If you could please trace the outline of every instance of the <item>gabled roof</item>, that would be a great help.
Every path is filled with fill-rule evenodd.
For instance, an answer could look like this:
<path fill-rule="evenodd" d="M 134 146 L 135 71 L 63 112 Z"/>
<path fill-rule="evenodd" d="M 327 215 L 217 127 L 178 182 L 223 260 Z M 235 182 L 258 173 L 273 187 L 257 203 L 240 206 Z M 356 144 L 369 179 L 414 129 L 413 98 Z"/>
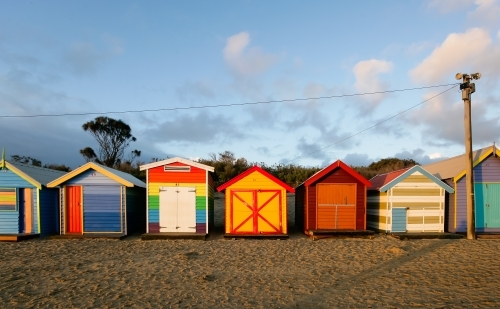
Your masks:
<path fill-rule="evenodd" d="M 214 172 L 214 167 L 213 167 L 203 164 L 186 159 L 179 157 L 175 157 L 168 159 L 164 160 L 143 165 L 139 166 L 141 171 L 153 168 L 160 166 L 167 165 L 173 163 L 178 162 L 205 170 L 209 171 L 210 172 Z"/>
<path fill-rule="evenodd" d="M 5 167 L 7 168 L 39 189 L 43 186 L 47 186 L 49 182 L 65 174 L 65 172 L 46 168 L 26 164 L 16 163 L 12 163 L 5 160 Z"/>
<path fill-rule="evenodd" d="M 231 179 L 217 188 L 217 191 L 220 192 L 224 191 L 225 189 L 253 172 L 258 172 L 272 181 L 275 182 L 281 186 L 289 192 L 294 193 L 295 191 L 294 189 L 274 176 L 264 170 L 258 166 L 253 166 L 242 173 Z"/>
<path fill-rule="evenodd" d="M 438 162 L 430 164 L 423 166 L 427 171 L 435 176 L 440 179 L 444 179 L 455 178 L 460 175 L 463 174 L 460 178 L 465 174 L 466 163 L 465 160 L 465 154 L 464 154 Z M 496 155 L 500 156 L 500 152 L 498 148 L 494 145 L 479 149 L 473 152 L 472 159 L 473 157 L 473 166 L 475 166 L 481 162 L 493 153 L 493 148 L 495 148 Z"/>
<path fill-rule="evenodd" d="M 382 187 L 391 182 L 402 174 L 406 172 L 409 168 L 405 168 L 400 170 L 394 171 L 388 173 L 377 175 L 370 179 L 371 184 L 373 185 L 367 190 L 378 190 Z"/>
<path fill-rule="evenodd" d="M 72 178 L 79 175 L 84 172 L 90 169 L 93 169 L 112 179 L 125 186 L 129 187 L 133 187 L 135 186 L 145 188 L 146 184 L 140 180 L 133 176 L 127 173 L 108 167 L 98 164 L 94 162 L 89 162 L 84 165 L 68 173 L 63 176 L 58 178 L 51 182 L 46 186 L 51 187 L 55 187 L 60 185 Z"/>
<path fill-rule="evenodd" d="M 454 190 L 435 176 L 431 174 L 419 165 L 416 165 L 412 167 L 400 170 L 385 174 L 375 176 L 371 180 L 373 184 L 369 190 L 377 190 L 383 192 L 385 192 L 393 187 L 417 171 L 424 175 L 448 192 L 450 193 L 454 193 Z"/>
<path fill-rule="evenodd" d="M 368 187 L 371 186 L 371 182 L 364 177 L 353 169 L 340 160 L 335 161 L 335 162 L 319 171 L 313 175 L 304 182 L 297 187 L 299 187 L 303 185 L 308 186 L 312 184 L 320 179 L 329 173 L 338 168 L 343 170 L 356 179 Z"/>

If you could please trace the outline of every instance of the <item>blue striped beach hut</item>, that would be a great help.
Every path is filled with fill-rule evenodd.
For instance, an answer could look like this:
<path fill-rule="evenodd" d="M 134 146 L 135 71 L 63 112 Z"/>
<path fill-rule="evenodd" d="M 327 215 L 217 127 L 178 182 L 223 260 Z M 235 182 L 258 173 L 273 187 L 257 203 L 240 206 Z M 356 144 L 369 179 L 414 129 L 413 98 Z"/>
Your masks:
<path fill-rule="evenodd" d="M 136 232 L 143 232 L 145 228 L 146 209 L 145 205 L 146 199 L 145 190 L 146 184 L 132 175 L 92 162 L 90 162 L 49 183 L 47 187 L 60 187 L 60 201 L 59 210 L 60 234 L 68 236 L 91 236 L 106 235 L 120 237 Z"/>
<path fill-rule="evenodd" d="M 49 235 L 58 233 L 59 229 L 58 220 L 58 194 L 59 190 L 56 188 L 48 188 L 47 184 L 51 181 L 65 174 L 65 172 L 14 162 L 10 162 L 3 159 L 0 162 L 0 240 L 7 241 L 16 241 L 26 238 Z"/>

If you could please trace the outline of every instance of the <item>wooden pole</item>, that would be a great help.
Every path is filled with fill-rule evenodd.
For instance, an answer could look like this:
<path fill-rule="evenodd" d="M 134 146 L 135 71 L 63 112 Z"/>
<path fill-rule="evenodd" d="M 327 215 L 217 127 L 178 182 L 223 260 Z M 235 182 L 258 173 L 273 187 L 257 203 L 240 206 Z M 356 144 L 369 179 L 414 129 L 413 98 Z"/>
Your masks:
<path fill-rule="evenodd" d="M 464 102 L 464 125 L 465 129 L 466 167 L 466 186 L 467 220 L 467 239 L 476 239 L 475 226 L 474 203 L 474 189 L 472 151 L 472 141 L 471 108 L 471 89 L 467 86 L 462 91 L 462 98 Z M 470 77 L 466 75 L 463 78 L 464 84 L 470 82 Z"/>

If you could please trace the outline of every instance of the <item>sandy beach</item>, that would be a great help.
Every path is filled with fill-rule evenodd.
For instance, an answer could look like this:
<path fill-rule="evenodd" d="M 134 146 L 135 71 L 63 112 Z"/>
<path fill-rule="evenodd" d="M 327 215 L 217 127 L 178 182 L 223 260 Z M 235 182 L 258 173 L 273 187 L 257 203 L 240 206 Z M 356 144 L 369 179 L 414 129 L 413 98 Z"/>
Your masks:
<path fill-rule="evenodd" d="M 115 308 L 119 307 L 150 308 L 388 308 L 416 307 L 437 308 L 500 308 L 500 258 L 500 240 L 421 240 L 401 241 L 385 235 L 378 235 L 372 239 L 327 239 L 312 241 L 292 227 L 290 240 L 223 240 L 222 235 L 222 199 L 218 196 L 216 207 L 216 230 L 207 241 L 181 240 L 142 241 L 138 235 L 120 241 L 100 239 L 68 240 L 37 239 L 16 243 L 0 243 L 0 308 Z M 289 195 L 289 223 L 293 225 L 293 195 Z"/>

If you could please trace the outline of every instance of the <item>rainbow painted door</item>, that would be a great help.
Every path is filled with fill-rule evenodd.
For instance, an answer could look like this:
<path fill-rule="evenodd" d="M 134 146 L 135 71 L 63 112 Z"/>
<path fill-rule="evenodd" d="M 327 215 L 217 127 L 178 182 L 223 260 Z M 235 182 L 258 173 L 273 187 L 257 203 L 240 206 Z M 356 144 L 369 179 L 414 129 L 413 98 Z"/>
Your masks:
<path fill-rule="evenodd" d="M 318 184 L 317 187 L 318 222 L 317 227 L 319 229 L 343 229 L 348 230 L 356 228 L 356 184 Z"/>
<path fill-rule="evenodd" d="M 281 190 L 231 190 L 230 195 L 230 233 L 235 234 L 283 234 L 282 223 L 282 195 Z"/>
<path fill-rule="evenodd" d="M 82 233 L 82 191 L 81 186 L 66 186 L 66 220 L 66 233 Z"/>

